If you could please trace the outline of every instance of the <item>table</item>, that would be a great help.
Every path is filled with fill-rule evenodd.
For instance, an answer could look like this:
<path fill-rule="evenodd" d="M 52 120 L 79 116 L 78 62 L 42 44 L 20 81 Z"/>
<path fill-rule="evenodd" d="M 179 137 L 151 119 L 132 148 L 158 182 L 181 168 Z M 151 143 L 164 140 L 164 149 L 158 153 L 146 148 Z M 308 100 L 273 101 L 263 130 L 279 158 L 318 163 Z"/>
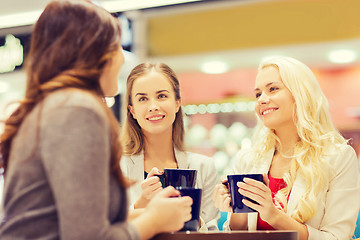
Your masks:
<path fill-rule="evenodd" d="M 152 240 L 298 240 L 298 233 L 294 231 L 281 231 L 275 230 L 273 231 L 235 231 L 225 232 L 219 231 L 221 232 L 184 232 L 164 233 L 156 235 Z"/>

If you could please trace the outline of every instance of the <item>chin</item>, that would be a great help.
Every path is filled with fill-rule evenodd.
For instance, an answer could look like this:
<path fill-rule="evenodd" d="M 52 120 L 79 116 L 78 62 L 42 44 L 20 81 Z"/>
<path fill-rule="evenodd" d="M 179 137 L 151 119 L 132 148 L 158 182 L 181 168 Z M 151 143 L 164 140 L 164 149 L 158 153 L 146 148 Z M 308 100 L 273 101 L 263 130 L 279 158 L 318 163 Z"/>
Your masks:
<path fill-rule="evenodd" d="M 117 88 L 113 88 L 110 90 L 104 91 L 104 96 L 107 97 L 113 97 L 117 95 L 118 94 L 118 90 Z"/>

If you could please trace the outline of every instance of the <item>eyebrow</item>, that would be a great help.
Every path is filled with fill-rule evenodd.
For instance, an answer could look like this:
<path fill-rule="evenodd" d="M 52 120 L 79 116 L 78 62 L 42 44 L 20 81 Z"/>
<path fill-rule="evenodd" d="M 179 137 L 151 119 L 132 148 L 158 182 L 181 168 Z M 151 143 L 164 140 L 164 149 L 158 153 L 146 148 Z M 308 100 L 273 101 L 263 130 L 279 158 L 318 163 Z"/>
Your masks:
<path fill-rule="evenodd" d="M 265 85 L 266 88 L 273 84 L 282 84 L 279 82 L 271 82 Z M 255 88 L 254 91 L 256 91 L 261 90 L 259 88 Z"/>
<path fill-rule="evenodd" d="M 137 93 L 136 92 L 135 97 L 139 95 L 141 96 L 145 96 L 149 94 L 143 93 Z M 168 92 L 169 94 L 169 91 L 167 90 L 158 90 L 160 91 L 156 91 L 156 95 L 157 94 L 164 92 Z"/>

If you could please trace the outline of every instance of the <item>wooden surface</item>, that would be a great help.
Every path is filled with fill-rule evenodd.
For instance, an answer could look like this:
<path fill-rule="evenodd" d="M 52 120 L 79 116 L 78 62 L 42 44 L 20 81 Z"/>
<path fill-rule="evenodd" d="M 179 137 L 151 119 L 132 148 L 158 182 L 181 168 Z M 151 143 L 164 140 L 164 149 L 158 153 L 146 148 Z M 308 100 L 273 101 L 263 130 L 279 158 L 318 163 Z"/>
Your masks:
<path fill-rule="evenodd" d="M 293 231 L 232 231 L 230 232 L 202 232 L 204 233 L 196 232 L 185 232 L 165 233 L 156 235 L 152 240 L 298 240 L 298 233 Z"/>

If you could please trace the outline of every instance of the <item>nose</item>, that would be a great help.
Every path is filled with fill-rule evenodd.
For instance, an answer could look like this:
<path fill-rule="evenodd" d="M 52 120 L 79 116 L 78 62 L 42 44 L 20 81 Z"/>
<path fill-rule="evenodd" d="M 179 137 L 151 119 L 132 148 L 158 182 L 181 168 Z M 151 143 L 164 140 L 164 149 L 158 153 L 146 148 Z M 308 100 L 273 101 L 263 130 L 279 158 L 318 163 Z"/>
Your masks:
<path fill-rule="evenodd" d="M 269 102 L 269 98 L 265 92 L 261 93 L 261 94 L 257 101 L 258 104 L 265 104 Z"/>
<path fill-rule="evenodd" d="M 159 107 L 156 101 L 155 100 L 151 100 L 153 101 L 150 101 L 149 110 L 149 112 L 158 111 L 159 109 Z"/>

